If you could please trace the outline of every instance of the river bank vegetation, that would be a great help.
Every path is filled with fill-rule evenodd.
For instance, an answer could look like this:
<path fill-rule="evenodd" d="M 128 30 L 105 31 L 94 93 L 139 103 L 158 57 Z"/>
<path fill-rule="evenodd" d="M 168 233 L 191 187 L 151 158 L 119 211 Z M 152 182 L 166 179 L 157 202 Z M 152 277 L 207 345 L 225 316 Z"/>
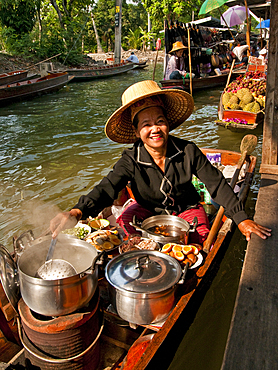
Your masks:
<path fill-rule="evenodd" d="M 113 51 L 115 38 L 115 0 L 84 0 L 0 0 L 0 41 L 2 51 L 15 56 L 19 56 L 40 60 L 59 54 L 58 60 L 65 64 L 79 64 L 82 60 L 82 55 L 89 53 Z M 201 0 L 189 2 L 170 0 L 163 4 L 156 0 L 135 0 L 131 2 L 122 0 L 122 46 L 124 50 L 144 48 L 150 40 L 155 40 L 160 37 L 163 45 L 163 36 L 159 31 L 163 30 L 163 21 L 166 17 L 170 19 L 174 17 L 183 22 L 191 21 L 193 11 L 197 12 L 201 5 Z M 148 32 L 148 12 L 150 17 L 152 28 L 151 32 Z M 151 43 L 151 48 L 155 47 L 154 43 Z"/>

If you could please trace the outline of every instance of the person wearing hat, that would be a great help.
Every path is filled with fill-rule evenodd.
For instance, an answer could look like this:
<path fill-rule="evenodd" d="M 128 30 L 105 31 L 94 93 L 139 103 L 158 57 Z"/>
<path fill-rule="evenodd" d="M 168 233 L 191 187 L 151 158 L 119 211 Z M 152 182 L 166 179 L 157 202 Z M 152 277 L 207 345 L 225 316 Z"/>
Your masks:
<path fill-rule="evenodd" d="M 264 48 L 260 50 L 259 54 L 258 59 L 261 59 L 262 61 L 262 65 L 268 64 L 267 63 L 267 56 L 268 52 L 266 48 Z"/>
<path fill-rule="evenodd" d="M 188 78 L 190 77 L 189 73 L 185 71 L 185 65 L 183 56 L 183 52 L 188 48 L 186 47 L 185 47 L 181 41 L 178 41 L 173 44 L 172 50 L 168 53 L 173 54 L 170 58 L 167 65 L 166 69 L 165 78 L 166 80 L 171 79 L 177 79 Z M 192 77 L 196 77 L 195 76 L 192 72 Z"/>
<path fill-rule="evenodd" d="M 135 229 L 130 224 L 135 214 L 138 220 L 143 220 L 153 215 L 166 214 L 175 215 L 191 222 L 196 215 L 198 219 L 197 231 L 191 234 L 191 241 L 200 244 L 206 239 L 209 231 L 209 223 L 205 212 L 200 202 L 200 197 L 192 183 L 192 175 L 196 176 L 204 183 L 215 201 L 224 206 L 226 215 L 235 221 L 248 241 L 252 232 L 265 239 L 269 235 L 271 230 L 257 224 L 248 218 L 243 205 L 226 181 L 221 172 L 213 166 L 202 152 L 193 142 L 170 135 L 169 132 L 181 125 L 192 114 L 194 103 L 192 96 L 183 90 L 175 89 L 161 89 L 155 81 L 147 80 L 132 84 L 122 95 L 122 106 L 113 113 L 108 120 L 105 127 L 105 132 L 108 138 L 117 143 L 132 144 L 123 151 L 121 158 L 116 162 L 112 170 L 86 195 L 81 196 L 78 202 L 70 211 L 58 214 L 50 223 L 52 237 L 56 237 L 60 231 L 68 227 L 70 219 L 75 223 L 81 219 L 86 219 L 90 216 L 95 217 L 105 208 L 112 205 L 121 190 L 130 184 L 135 200 L 128 206 L 124 210 L 116 222 L 129 234 L 134 233 Z"/>

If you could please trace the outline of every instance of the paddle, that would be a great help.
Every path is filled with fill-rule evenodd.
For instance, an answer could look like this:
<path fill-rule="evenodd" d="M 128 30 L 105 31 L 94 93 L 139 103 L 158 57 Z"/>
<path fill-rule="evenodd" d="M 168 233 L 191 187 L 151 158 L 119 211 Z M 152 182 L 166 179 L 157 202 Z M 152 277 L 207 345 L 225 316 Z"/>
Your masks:
<path fill-rule="evenodd" d="M 247 155 L 251 155 L 256 146 L 257 142 L 257 137 L 254 135 L 245 135 L 242 140 L 240 147 L 241 155 L 237 165 L 237 167 L 230 184 L 231 188 L 233 189 L 238 179 L 241 168 L 245 161 Z M 224 214 L 224 207 L 220 206 L 209 233 L 208 236 L 203 245 L 203 250 L 207 253 L 209 252 L 210 248 L 215 237 L 217 233 Z"/>
<path fill-rule="evenodd" d="M 229 84 L 233 68 L 235 63 L 235 59 L 233 59 L 232 64 L 230 68 L 229 74 L 227 80 L 226 85 L 224 91 L 226 90 Z"/>

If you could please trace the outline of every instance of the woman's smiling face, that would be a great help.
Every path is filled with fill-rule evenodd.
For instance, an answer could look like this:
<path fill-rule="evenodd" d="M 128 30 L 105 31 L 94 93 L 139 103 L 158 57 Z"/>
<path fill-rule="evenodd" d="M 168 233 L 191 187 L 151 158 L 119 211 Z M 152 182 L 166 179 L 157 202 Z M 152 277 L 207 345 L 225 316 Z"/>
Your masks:
<path fill-rule="evenodd" d="M 145 146 L 154 149 L 160 149 L 165 146 L 166 148 L 169 132 L 169 125 L 161 107 L 151 107 L 145 109 L 138 113 L 138 126 L 136 130 L 136 136 L 142 140 Z"/>

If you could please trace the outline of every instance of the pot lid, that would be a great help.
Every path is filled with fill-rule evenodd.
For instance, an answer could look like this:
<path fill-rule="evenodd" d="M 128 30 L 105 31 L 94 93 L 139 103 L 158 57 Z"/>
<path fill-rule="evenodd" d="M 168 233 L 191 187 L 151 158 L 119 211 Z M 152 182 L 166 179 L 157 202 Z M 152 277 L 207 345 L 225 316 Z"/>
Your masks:
<path fill-rule="evenodd" d="M 0 279 L 5 293 L 9 301 L 15 310 L 17 311 L 16 307 L 20 297 L 19 281 L 16 263 L 15 262 L 6 248 L 2 245 L 0 245 Z"/>
<path fill-rule="evenodd" d="M 139 251 L 130 251 L 122 254 L 114 258 L 107 264 L 105 274 L 106 274 L 106 278 L 111 285 L 120 290 L 139 293 L 155 293 L 169 289 L 179 281 L 182 272 L 181 267 L 178 261 L 172 257 L 158 251 L 150 251 L 143 250 Z"/>

